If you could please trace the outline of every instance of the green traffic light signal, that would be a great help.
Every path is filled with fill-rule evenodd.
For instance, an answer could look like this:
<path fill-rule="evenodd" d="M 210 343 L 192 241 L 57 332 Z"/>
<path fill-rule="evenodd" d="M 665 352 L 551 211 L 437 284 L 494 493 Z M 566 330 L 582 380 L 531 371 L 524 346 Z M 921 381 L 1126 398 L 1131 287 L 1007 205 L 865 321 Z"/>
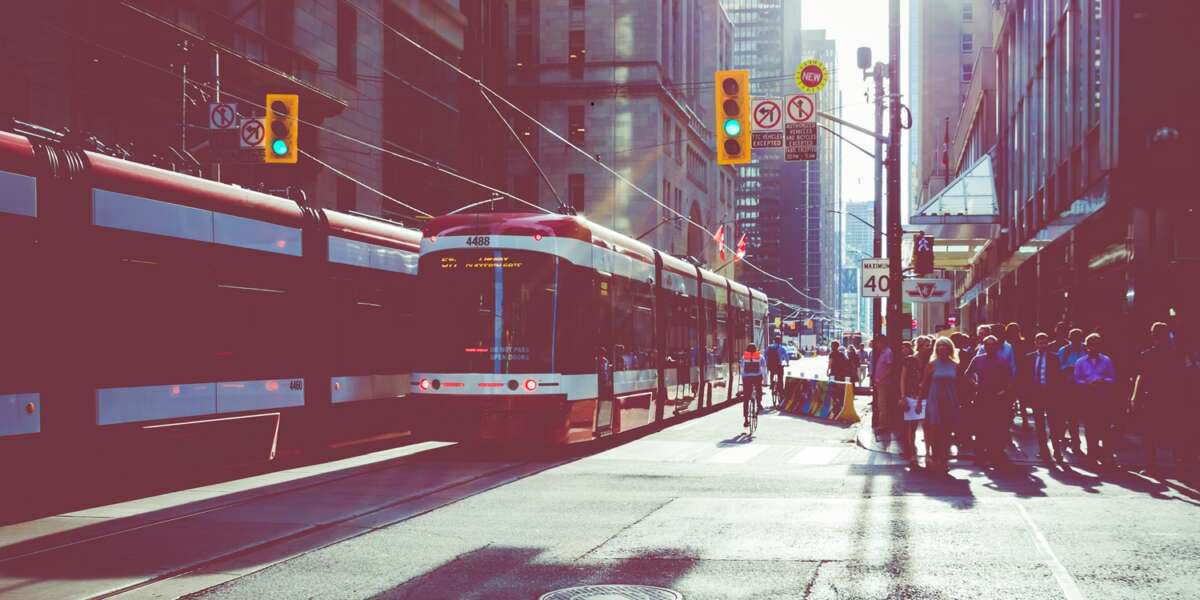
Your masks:
<path fill-rule="evenodd" d="M 725 134 L 732 137 L 737 137 L 741 131 L 741 123 L 736 119 L 731 118 L 725 120 L 723 127 Z"/>
<path fill-rule="evenodd" d="M 289 153 L 288 145 L 286 141 L 281 139 L 277 139 L 272 142 L 272 151 L 275 155 L 280 156 L 285 156 Z"/>

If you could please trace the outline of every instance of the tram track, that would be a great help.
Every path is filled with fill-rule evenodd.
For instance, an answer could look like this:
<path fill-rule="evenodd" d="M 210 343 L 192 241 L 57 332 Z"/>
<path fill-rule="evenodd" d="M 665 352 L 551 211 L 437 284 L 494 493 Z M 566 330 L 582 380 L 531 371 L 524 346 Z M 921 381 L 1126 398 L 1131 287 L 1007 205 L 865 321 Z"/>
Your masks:
<path fill-rule="evenodd" d="M 300 551 L 285 553 L 261 564 L 260 569 L 303 553 L 388 526 L 574 460 L 571 456 L 498 463 L 463 462 L 455 459 L 463 449 L 455 444 L 330 474 L 250 490 L 152 513 L 119 519 L 118 527 L 32 548 L 20 542 L 8 548 L 26 549 L 4 556 L 0 549 L 0 579 L 0 594 L 15 593 L 33 596 L 106 598 L 125 594 L 163 581 L 211 569 L 236 560 L 270 553 L 271 548 L 299 547 Z M 39 574 L 47 565 L 60 565 L 69 560 L 104 561 L 104 549 L 118 546 L 132 556 L 143 556 L 143 562 L 153 562 L 154 548 L 137 547 L 168 536 L 173 531 L 211 527 L 227 528 L 232 535 L 223 548 L 206 554 L 185 556 L 173 564 L 144 570 L 136 564 L 111 564 L 111 575 L 98 578 L 115 584 L 101 589 L 78 590 L 88 577 L 74 577 L 69 571 L 51 580 Z M 340 493 L 351 499 L 357 494 L 366 494 L 357 507 L 350 503 L 334 516 L 289 524 L 285 518 L 270 534 L 247 540 L 236 540 L 241 521 L 234 513 L 250 514 L 278 506 L 309 507 L 318 497 L 325 500 Z M 467 471 L 391 499 L 379 492 L 380 484 L 390 479 L 403 480 L 403 471 L 410 470 L 419 481 L 423 472 L 441 469 L 452 464 Z M 91 574 L 98 569 L 79 566 L 77 570 Z M 342 535 L 327 535 L 343 528 Z M 29 541 L 36 547 L 39 538 Z M 304 539 L 314 540 L 305 546 Z"/>

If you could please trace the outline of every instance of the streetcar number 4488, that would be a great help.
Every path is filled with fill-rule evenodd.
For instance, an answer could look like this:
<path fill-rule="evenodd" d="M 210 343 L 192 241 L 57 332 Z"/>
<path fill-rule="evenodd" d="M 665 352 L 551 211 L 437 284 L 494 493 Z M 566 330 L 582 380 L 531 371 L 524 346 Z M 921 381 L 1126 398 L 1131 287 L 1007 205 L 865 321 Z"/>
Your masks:
<path fill-rule="evenodd" d="M 490 246 L 490 236 L 472 236 L 467 238 L 466 244 L 470 246 Z"/>

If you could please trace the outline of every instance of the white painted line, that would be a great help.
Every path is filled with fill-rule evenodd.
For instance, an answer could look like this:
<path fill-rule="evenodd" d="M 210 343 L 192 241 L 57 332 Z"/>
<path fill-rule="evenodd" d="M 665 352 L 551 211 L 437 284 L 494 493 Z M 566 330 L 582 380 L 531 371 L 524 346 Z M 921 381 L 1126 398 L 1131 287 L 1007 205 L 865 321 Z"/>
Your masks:
<path fill-rule="evenodd" d="M 1046 561 L 1067 600 L 1084 600 L 1085 596 L 1081 592 L 1073 578 L 1051 549 L 1044 535 L 1032 520 L 1020 502 L 1013 500 L 1023 519 L 1033 533 L 1035 543 L 1041 553 L 1046 557 Z"/>
<path fill-rule="evenodd" d="M 705 458 L 702 462 L 724 464 L 744 464 L 769 449 L 770 445 L 752 444 L 746 444 L 737 446 L 729 446 L 721 448 L 715 453 Z"/>
<path fill-rule="evenodd" d="M 788 464 L 807 465 L 820 465 L 829 464 L 842 450 L 842 448 L 820 447 L 804 447 L 801 451 L 788 460 Z"/>

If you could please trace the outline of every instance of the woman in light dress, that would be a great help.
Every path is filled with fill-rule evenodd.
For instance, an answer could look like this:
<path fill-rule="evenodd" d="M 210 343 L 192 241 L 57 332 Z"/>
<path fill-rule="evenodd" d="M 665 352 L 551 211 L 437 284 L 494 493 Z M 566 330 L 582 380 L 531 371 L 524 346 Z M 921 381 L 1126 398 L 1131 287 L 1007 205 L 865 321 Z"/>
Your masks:
<path fill-rule="evenodd" d="M 950 434 L 957 425 L 960 405 L 959 400 L 959 384 L 958 361 L 953 343 L 947 337 L 939 337 L 934 344 L 933 358 L 926 367 L 921 396 L 925 405 L 925 413 L 924 426 L 926 439 L 931 441 L 931 451 L 927 459 L 927 467 L 944 472 L 948 469 L 950 440 Z"/>

